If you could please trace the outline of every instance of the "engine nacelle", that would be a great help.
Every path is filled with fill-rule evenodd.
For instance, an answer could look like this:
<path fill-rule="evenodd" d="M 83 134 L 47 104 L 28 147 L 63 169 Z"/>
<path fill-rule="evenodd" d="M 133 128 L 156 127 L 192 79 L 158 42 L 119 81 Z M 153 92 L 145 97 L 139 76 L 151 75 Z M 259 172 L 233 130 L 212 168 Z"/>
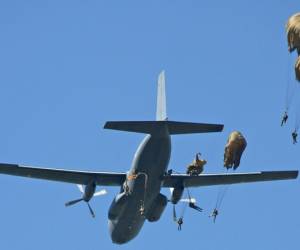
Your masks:
<path fill-rule="evenodd" d="M 182 197 L 184 189 L 184 187 L 175 187 L 172 191 L 170 201 L 173 204 L 177 204 Z"/>
<path fill-rule="evenodd" d="M 94 181 L 90 182 L 87 186 L 86 184 L 83 195 L 83 200 L 87 202 L 91 201 L 90 200 L 93 196 L 95 192 L 96 188 L 96 183 Z"/>
<path fill-rule="evenodd" d="M 154 222 L 159 220 L 168 202 L 168 201 L 167 197 L 161 194 L 158 194 L 158 195 L 154 201 L 153 201 L 152 205 L 146 215 L 146 219 L 147 218 L 149 222 Z"/>

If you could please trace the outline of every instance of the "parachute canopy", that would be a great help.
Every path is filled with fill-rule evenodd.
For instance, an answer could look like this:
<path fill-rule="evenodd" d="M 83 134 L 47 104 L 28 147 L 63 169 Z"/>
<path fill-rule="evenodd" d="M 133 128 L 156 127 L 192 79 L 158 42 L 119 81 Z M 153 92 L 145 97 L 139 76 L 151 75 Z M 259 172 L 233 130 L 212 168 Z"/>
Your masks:
<path fill-rule="evenodd" d="M 198 175 L 202 173 L 204 168 L 204 166 L 207 162 L 206 160 L 202 159 L 201 159 L 198 157 L 202 154 L 198 153 L 193 161 L 190 165 L 188 165 L 186 173 L 192 175 Z"/>
<path fill-rule="evenodd" d="M 295 72 L 296 78 L 300 83 L 300 56 L 299 56 L 296 61 L 295 66 Z"/>
<path fill-rule="evenodd" d="M 297 49 L 298 53 L 299 56 L 300 52 L 300 13 L 297 13 L 292 16 L 289 19 L 286 25 L 287 38 L 288 42 L 288 50 L 291 52 Z"/>
<path fill-rule="evenodd" d="M 225 147 L 224 158 L 224 166 L 228 169 L 233 167 L 234 170 L 239 166 L 241 157 L 243 152 L 245 149 L 247 145 L 246 139 L 244 137 L 241 133 L 237 131 L 233 131 L 229 136 L 227 143 Z"/>

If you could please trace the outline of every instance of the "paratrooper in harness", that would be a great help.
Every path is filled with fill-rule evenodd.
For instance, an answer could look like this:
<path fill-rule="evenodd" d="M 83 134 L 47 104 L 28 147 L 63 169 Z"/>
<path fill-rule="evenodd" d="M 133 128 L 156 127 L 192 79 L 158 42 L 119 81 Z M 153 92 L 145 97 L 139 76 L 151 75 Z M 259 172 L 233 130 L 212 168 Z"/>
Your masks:
<path fill-rule="evenodd" d="M 180 217 L 177 222 L 178 226 L 178 231 L 181 231 L 183 222 L 183 218 L 181 217 Z"/>
<path fill-rule="evenodd" d="M 214 224 L 216 220 L 216 216 L 217 217 L 219 213 L 217 208 L 215 208 L 212 213 L 209 217 L 212 217 L 213 219 Z"/>
<path fill-rule="evenodd" d="M 282 126 L 286 123 L 288 119 L 288 114 L 286 110 L 282 118 L 281 125 Z"/>
<path fill-rule="evenodd" d="M 294 130 L 292 134 L 293 144 L 295 144 L 297 143 L 297 137 L 298 135 L 296 129 L 295 132 Z"/>

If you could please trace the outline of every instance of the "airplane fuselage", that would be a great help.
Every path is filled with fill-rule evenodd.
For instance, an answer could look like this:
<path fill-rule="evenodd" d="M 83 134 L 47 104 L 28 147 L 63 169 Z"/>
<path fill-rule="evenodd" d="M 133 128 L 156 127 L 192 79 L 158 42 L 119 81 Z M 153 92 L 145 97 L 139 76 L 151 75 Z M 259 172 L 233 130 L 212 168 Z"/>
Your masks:
<path fill-rule="evenodd" d="M 167 201 L 165 197 L 160 194 L 162 178 L 167 169 L 171 153 L 171 140 L 166 127 L 162 127 L 158 133 L 146 136 L 135 153 L 131 168 L 127 175 L 127 178 L 120 192 L 113 201 L 109 210 L 109 227 L 111 238 L 114 243 L 122 244 L 127 242 L 134 238 L 140 231 L 146 219 L 150 221 L 157 221 L 163 211 Z"/>

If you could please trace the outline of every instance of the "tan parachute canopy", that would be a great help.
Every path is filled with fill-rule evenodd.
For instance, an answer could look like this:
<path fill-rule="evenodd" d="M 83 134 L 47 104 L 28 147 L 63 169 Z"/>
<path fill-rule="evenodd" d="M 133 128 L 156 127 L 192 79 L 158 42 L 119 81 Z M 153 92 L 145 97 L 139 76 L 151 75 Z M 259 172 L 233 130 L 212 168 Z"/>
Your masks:
<path fill-rule="evenodd" d="M 290 53 L 296 49 L 298 53 L 298 57 L 300 54 L 300 13 L 296 13 L 290 17 L 286 25 L 287 38 L 288 44 L 288 49 Z M 300 83 L 300 57 L 299 57 L 296 62 L 295 65 L 295 72 L 296 78 Z"/>
<path fill-rule="evenodd" d="M 186 173 L 192 175 L 198 175 L 202 173 L 204 169 L 204 165 L 208 162 L 205 160 L 200 158 L 201 154 L 199 153 L 197 153 L 195 157 L 195 158 L 192 163 L 187 166 L 187 170 Z"/>
<path fill-rule="evenodd" d="M 225 147 L 224 158 L 224 166 L 228 169 L 233 167 L 234 170 L 239 166 L 242 154 L 245 149 L 247 145 L 246 139 L 245 138 L 241 133 L 237 131 L 233 131 L 229 136 L 227 143 Z"/>
<path fill-rule="evenodd" d="M 300 50 L 300 13 L 297 13 L 292 16 L 289 19 L 286 25 L 287 38 L 288 42 L 288 48 L 290 52 L 294 51 L 296 48 L 299 56 Z"/>

